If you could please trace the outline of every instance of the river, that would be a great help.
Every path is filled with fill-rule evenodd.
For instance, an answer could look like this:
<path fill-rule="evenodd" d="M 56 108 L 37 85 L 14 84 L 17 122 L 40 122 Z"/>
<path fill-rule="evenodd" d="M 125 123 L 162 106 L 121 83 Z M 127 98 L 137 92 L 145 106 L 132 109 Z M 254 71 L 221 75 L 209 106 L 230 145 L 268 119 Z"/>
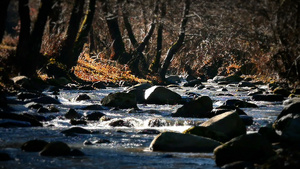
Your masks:
<path fill-rule="evenodd" d="M 152 152 L 148 148 L 152 140 L 158 134 L 144 134 L 139 132 L 144 129 L 154 129 L 160 131 L 170 131 L 181 132 L 187 129 L 191 126 L 199 124 L 208 119 L 171 117 L 170 114 L 183 105 L 164 105 L 138 104 L 138 108 L 144 111 L 143 113 L 128 113 L 129 109 L 113 110 L 99 110 L 112 120 L 110 120 L 102 122 L 98 121 L 90 122 L 86 125 L 77 125 L 95 132 L 92 134 L 79 134 L 67 136 L 60 132 L 73 126 L 68 121 L 62 117 L 69 108 L 73 108 L 78 112 L 82 114 L 88 114 L 96 111 L 90 110 L 83 110 L 87 105 L 100 104 L 100 100 L 110 93 L 125 90 L 124 86 L 118 88 L 110 88 L 98 90 L 59 90 L 58 100 L 63 104 L 59 105 L 55 105 L 60 111 L 57 113 L 44 113 L 43 116 L 47 117 L 50 121 L 43 122 L 44 127 L 0 128 L 0 150 L 9 153 L 14 160 L 4 162 L 0 162 L 0 168 L 25 168 L 70 168 L 74 169 L 89 168 L 218 168 L 215 164 L 213 157 L 213 153 L 185 153 L 163 152 Z M 213 107 L 221 106 L 225 100 L 232 99 L 239 99 L 246 100 L 259 106 L 258 108 L 242 108 L 248 115 L 253 117 L 254 121 L 253 125 L 247 127 L 247 132 L 257 132 L 259 127 L 267 125 L 275 120 L 277 116 L 283 108 L 282 102 L 254 102 L 247 94 L 251 89 L 246 87 L 241 88 L 236 85 L 230 85 L 222 86 L 215 83 L 203 83 L 207 88 L 201 89 L 186 87 L 169 88 L 178 93 L 183 97 L 189 97 L 187 92 L 209 96 L 214 102 Z M 35 152 L 23 152 L 19 147 L 25 142 L 34 139 L 41 139 L 49 142 L 56 141 L 62 141 L 68 144 L 72 148 L 76 148 L 84 152 L 85 156 L 79 157 L 44 157 Z M 10 106 L 16 110 L 14 113 L 21 113 L 23 112 L 36 113 L 37 110 L 29 109 L 20 104 L 10 104 Z M 111 121 L 121 119 L 130 121 L 131 127 L 113 127 L 109 125 Z M 91 99 L 83 101 L 73 101 L 76 96 L 84 93 L 89 95 Z M 101 139 L 109 142 L 89 145 L 82 144 L 86 141 L 94 142 Z M 158 126 L 153 126 L 150 122 L 154 119 L 159 119 L 162 125 Z M 263 84 L 258 88 L 267 89 Z M 220 88 L 225 88 L 229 91 L 221 91 Z M 16 99 L 14 95 L 7 99 Z M 44 92 L 44 94 L 51 96 L 51 93 Z"/>

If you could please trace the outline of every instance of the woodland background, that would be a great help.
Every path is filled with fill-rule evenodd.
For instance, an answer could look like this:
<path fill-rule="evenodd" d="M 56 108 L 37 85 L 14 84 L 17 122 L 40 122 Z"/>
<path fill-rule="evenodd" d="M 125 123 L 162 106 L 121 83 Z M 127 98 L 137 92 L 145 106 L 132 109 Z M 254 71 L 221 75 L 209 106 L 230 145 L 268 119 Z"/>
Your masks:
<path fill-rule="evenodd" d="M 187 74 L 206 79 L 219 75 L 241 74 L 254 76 L 266 80 L 283 81 L 293 85 L 298 85 L 300 77 L 300 0 L 294 0 L 186 0 L 63 0 L 1 0 L 0 5 L 0 38 L 2 42 L 0 46 L 0 68 L 2 76 L 6 75 L 10 77 L 18 74 L 51 78 L 50 72 L 42 71 L 48 66 L 52 64 L 82 79 L 89 81 L 112 81 L 120 76 L 130 76 L 133 81 L 135 77 L 144 78 L 151 76 L 156 76 L 163 80 L 166 74 Z"/>

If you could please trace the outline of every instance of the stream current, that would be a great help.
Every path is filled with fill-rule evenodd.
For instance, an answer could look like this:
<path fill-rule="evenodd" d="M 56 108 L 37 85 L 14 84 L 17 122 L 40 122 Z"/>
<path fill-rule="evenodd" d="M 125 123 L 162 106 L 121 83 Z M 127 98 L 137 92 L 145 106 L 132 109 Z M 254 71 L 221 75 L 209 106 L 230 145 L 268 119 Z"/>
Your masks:
<path fill-rule="evenodd" d="M 97 121 L 90 122 L 86 125 L 75 125 L 95 132 L 92 134 L 79 134 L 67 136 L 60 132 L 73 127 L 68 119 L 62 118 L 69 108 L 73 108 L 78 112 L 82 114 L 88 114 L 99 110 L 83 110 L 82 108 L 94 104 L 100 104 L 100 100 L 110 93 L 126 90 L 122 87 L 117 88 L 110 88 L 98 90 L 60 90 L 58 98 L 62 105 L 55 105 L 60 111 L 57 113 L 43 113 L 43 116 L 53 120 L 43 122 L 44 127 L 0 128 L 0 150 L 8 153 L 14 159 L 6 162 L 0 162 L 0 168 L 25 168 L 70 168 L 74 169 L 89 168 L 218 168 L 215 164 L 213 157 L 213 153 L 187 153 L 165 152 L 152 152 L 148 148 L 153 139 L 158 134 L 146 134 L 140 133 L 141 130 L 148 129 L 154 129 L 161 132 L 166 131 L 182 132 L 192 126 L 200 124 L 206 120 L 205 118 L 189 118 L 171 117 L 170 114 L 183 105 L 168 105 L 138 104 L 138 108 L 142 110 L 142 113 L 128 113 L 130 109 L 121 109 L 117 110 L 109 109 L 99 111 L 112 119 L 104 122 Z M 282 102 L 255 102 L 246 94 L 252 89 L 248 88 L 241 88 L 234 85 L 221 86 L 214 83 L 203 83 L 207 87 L 203 89 L 184 87 L 169 88 L 185 98 L 190 96 L 186 93 L 191 93 L 209 96 L 214 101 L 213 106 L 214 108 L 223 104 L 223 102 L 229 99 L 239 99 L 248 101 L 259 106 L 258 108 L 242 108 L 248 115 L 253 117 L 254 122 L 251 126 L 247 126 L 247 132 L 257 132 L 260 127 L 272 123 L 283 108 Z M 23 143 L 34 139 L 38 139 L 50 142 L 57 141 L 61 141 L 66 143 L 72 148 L 80 149 L 86 156 L 74 157 L 44 157 L 35 152 L 23 152 L 20 148 Z M 12 113 L 21 113 L 28 112 L 33 114 L 37 111 L 33 109 L 27 109 L 24 105 L 18 104 L 10 104 L 10 106 L 16 110 Z M 131 127 L 113 127 L 108 123 L 117 119 L 122 119 L 130 122 Z M 78 102 L 73 99 L 80 94 L 87 94 L 92 99 Z M 86 141 L 94 142 L 101 139 L 109 141 L 106 143 L 87 145 L 82 144 Z M 156 126 L 152 123 L 155 119 L 159 119 L 160 125 Z M 220 91 L 220 89 L 226 87 L 227 91 Z M 51 96 L 51 93 L 44 92 L 44 94 Z M 267 89 L 265 85 L 258 88 Z M 7 99 L 16 99 L 14 96 Z"/>

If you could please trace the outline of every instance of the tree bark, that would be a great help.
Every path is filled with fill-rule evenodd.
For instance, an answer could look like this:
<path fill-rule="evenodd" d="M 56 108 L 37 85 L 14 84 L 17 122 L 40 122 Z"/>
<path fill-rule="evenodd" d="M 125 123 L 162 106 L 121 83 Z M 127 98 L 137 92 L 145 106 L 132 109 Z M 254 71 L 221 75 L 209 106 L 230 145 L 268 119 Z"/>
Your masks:
<path fill-rule="evenodd" d="M 36 74 L 37 67 L 41 64 L 42 64 L 42 59 L 43 59 L 40 54 L 41 45 L 44 31 L 48 16 L 51 10 L 53 4 L 53 0 L 41 0 L 41 5 L 39 9 L 39 11 L 36 22 L 34 23 L 34 27 L 30 36 L 29 45 L 30 51 L 27 58 L 26 67 L 25 75 L 30 76 L 35 76 Z"/>
<path fill-rule="evenodd" d="M 2 41 L 2 39 L 4 35 L 5 29 L 5 24 L 7 16 L 7 10 L 10 0 L 1 0 L 0 3 L 0 44 Z"/>
<path fill-rule="evenodd" d="M 106 20 L 108 27 L 111 39 L 112 39 L 112 45 L 111 49 L 112 49 L 111 57 L 109 57 L 113 60 L 118 60 L 118 62 L 123 64 L 127 63 L 128 59 L 127 57 L 128 55 L 126 54 L 125 47 L 119 27 L 118 20 L 118 16 L 114 14 L 110 14 L 108 11 L 108 7 L 107 3 L 109 3 L 105 0 L 101 0 L 102 6 L 103 12 L 104 10 Z"/>
<path fill-rule="evenodd" d="M 70 67 L 75 66 L 77 62 L 78 58 L 78 57 L 82 51 L 85 42 L 86 43 L 88 40 L 88 35 L 91 29 L 92 24 L 94 16 L 95 10 L 95 0 L 90 0 L 88 10 L 87 8 L 86 13 L 77 36 L 73 50 L 71 65 L 68 66 Z"/>
<path fill-rule="evenodd" d="M 190 6 L 190 0 L 185 0 L 185 4 L 183 18 L 181 25 L 181 28 L 179 36 L 176 42 L 172 44 L 172 45 L 168 51 L 160 72 L 160 78 L 163 80 L 165 80 L 165 76 L 168 68 L 174 56 L 178 51 L 182 45 L 184 41 L 185 34 L 185 30 L 188 19 L 189 10 Z"/>
<path fill-rule="evenodd" d="M 70 19 L 68 28 L 66 36 L 67 36 L 63 46 L 62 49 L 61 54 L 57 60 L 64 64 L 70 69 L 72 67 L 73 63 L 73 57 L 74 59 L 73 53 L 73 49 L 78 32 L 80 27 L 81 19 L 83 14 L 84 0 L 76 0 L 72 10 L 71 18 Z"/>
<path fill-rule="evenodd" d="M 166 6 L 165 2 L 162 2 L 161 7 L 161 15 L 158 28 L 157 33 L 157 40 L 156 55 L 151 65 L 150 69 L 152 72 L 153 73 L 157 73 L 158 71 L 160 61 L 161 57 L 162 49 L 162 38 L 163 34 L 162 36 L 163 30 L 163 23 L 162 21 L 166 14 Z"/>
<path fill-rule="evenodd" d="M 16 52 L 16 64 L 18 69 L 22 72 L 26 72 L 27 67 L 23 64 L 26 63 L 26 60 L 29 53 L 29 49 L 30 29 L 30 24 L 31 24 L 29 8 L 28 3 L 29 0 L 19 0 L 19 5 L 18 10 L 20 18 L 20 24 L 21 26 L 19 35 L 19 39 Z"/>
<path fill-rule="evenodd" d="M 138 44 L 138 43 L 135 37 L 130 23 L 128 17 L 128 15 L 125 8 L 124 9 L 124 4 L 123 6 L 123 20 L 125 27 L 125 28 L 127 31 L 130 41 L 132 44 L 134 48 L 136 48 Z"/>

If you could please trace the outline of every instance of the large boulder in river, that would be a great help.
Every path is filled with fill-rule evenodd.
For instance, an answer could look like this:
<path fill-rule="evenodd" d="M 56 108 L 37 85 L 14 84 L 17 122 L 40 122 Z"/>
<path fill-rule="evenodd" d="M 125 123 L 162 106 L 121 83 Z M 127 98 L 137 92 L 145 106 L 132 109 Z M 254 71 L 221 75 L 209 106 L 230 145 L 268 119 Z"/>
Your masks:
<path fill-rule="evenodd" d="M 71 154 L 71 150 L 69 146 L 65 143 L 58 141 L 56 142 L 54 142 L 48 143 L 45 147 L 40 153 L 41 156 L 66 156 Z"/>
<path fill-rule="evenodd" d="M 202 96 L 185 104 L 181 107 L 177 109 L 177 111 L 173 114 L 171 115 L 174 117 L 192 117 L 203 118 L 207 118 L 212 117 L 211 111 L 213 108 L 213 103 L 211 99 L 207 96 Z"/>
<path fill-rule="evenodd" d="M 299 142 L 300 140 L 300 102 L 295 101 L 288 105 L 284 107 L 284 108 L 277 118 L 273 125 L 273 126 L 277 132 L 278 131 L 279 134 L 284 141 L 293 142 Z"/>
<path fill-rule="evenodd" d="M 181 96 L 175 92 L 171 91 L 171 90 L 161 86 L 154 86 L 150 88 L 148 88 L 145 92 L 145 99 L 146 103 L 153 104 L 177 104 L 181 102 Z"/>
<path fill-rule="evenodd" d="M 194 126 L 188 129 L 183 132 L 185 134 L 191 134 L 204 137 L 210 138 L 217 141 L 223 142 L 227 140 L 228 138 L 224 135 L 221 134 L 223 133 L 217 133 L 214 131 L 206 127 L 200 126 Z"/>
<path fill-rule="evenodd" d="M 160 151 L 181 152 L 209 152 L 213 151 L 213 149 L 220 145 L 220 142 L 207 138 L 199 136 L 188 134 L 177 133 L 171 132 L 164 132 L 155 137 L 150 146 L 150 149 L 154 151 Z"/>
<path fill-rule="evenodd" d="M 28 141 L 22 144 L 21 148 L 23 151 L 30 152 L 38 152 L 44 149 L 44 147 L 49 143 L 43 140 L 31 140 L 29 141 Z"/>
<path fill-rule="evenodd" d="M 213 117 L 200 125 L 201 126 L 206 127 L 218 134 L 220 135 L 220 138 L 226 138 L 222 141 L 227 141 L 233 138 L 246 133 L 246 127 L 244 123 L 240 118 L 238 114 L 234 111 L 230 111 L 232 112 L 227 112 Z"/>
<path fill-rule="evenodd" d="M 265 137 L 257 133 L 253 133 L 253 134 L 242 135 L 231 140 L 219 146 L 214 150 L 215 160 L 217 165 L 220 166 L 234 162 L 239 161 L 247 161 L 256 163 L 261 164 L 265 162 L 271 157 L 276 154 L 275 153 L 272 148 L 272 146 Z"/>
<path fill-rule="evenodd" d="M 124 93 L 118 92 L 116 93 L 112 93 L 105 97 L 101 100 L 101 104 L 104 106 L 111 107 L 115 107 L 123 109 L 132 108 L 137 108 L 137 103 L 135 95 L 130 93 Z"/>
<path fill-rule="evenodd" d="M 147 89 L 151 87 L 152 87 L 152 85 L 148 83 L 141 83 L 143 84 L 138 84 L 131 87 L 126 90 L 127 93 L 130 93 L 135 95 L 136 97 L 137 103 L 144 103 L 145 101 L 145 96 L 144 98 L 145 90 Z"/>
<path fill-rule="evenodd" d="M 0 119 L 9 119 L 17 121 L 26 122 L 30 123 L 28 124 L 30 125 L 25 125 L 29 127 L 34 126 L 43 126 L 42 123 L 41 123 L 35 118 L 20 114 L 11 113 L 3 112 L 0 111 Z M 14 126 L 14 124 L 10 124 L 13 126 Z M 17 124 L 16 126 L 18 126 Z"/>

